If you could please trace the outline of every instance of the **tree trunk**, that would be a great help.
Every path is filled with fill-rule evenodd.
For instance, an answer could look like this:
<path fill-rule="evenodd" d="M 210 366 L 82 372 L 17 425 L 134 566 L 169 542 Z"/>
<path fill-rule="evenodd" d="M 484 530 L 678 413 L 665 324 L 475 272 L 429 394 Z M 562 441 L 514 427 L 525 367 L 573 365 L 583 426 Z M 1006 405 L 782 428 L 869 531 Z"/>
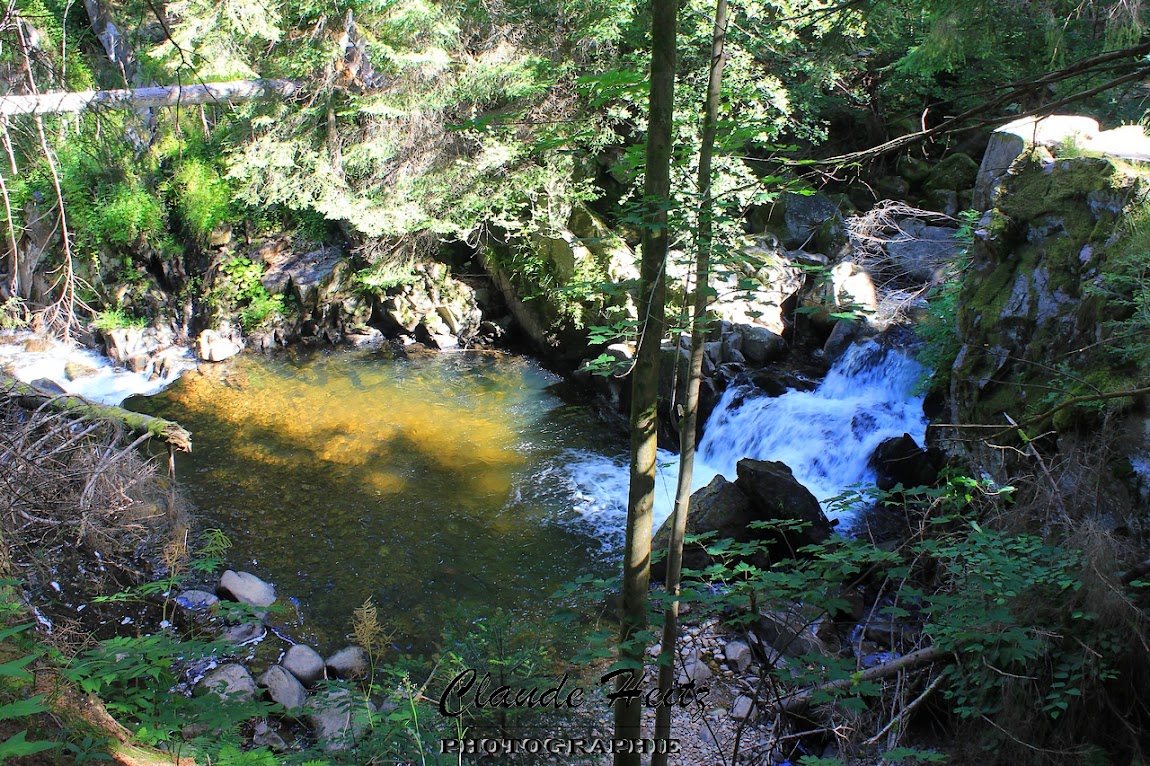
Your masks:
<path fill-rule="evenodd" d="M 162 86 L 100 91 L 54 92 L 26 95 L 0 95 L 0 115 L 60 113 L 73 113 L 96 107 L 123 109 L 184 106 L 220 102 L 291 97 L 301 90 L 300 83 L 284 80 L 265 80 L 261 79 L 202 84 L 189 86 Z"/>
<path fill-rule="evenodd" d="M 666 566 L 666 591 L 670 600 L 665 609 L 658 673 L 659 698 L 669 700 L 674 681 L 683 544 L 690 500 L 705 338 L 705 316 L 709 302 L 709 282 L 714 210 L 714 201 L 711 194 L 712 161 L 716 137 L 722 75 L 725 62 L 725 41 L 727 26 L 727 0 L 717 0 L 712 42 L 710 72 L 705 100 L 698 175 L 700 203 L 696 241 L 696 268 L 691 329 L 691 344 L 684 412 L 680 427 L 679 472 Z M 668 704 L 656 708 L 655 740 L 668 739 L 671 733 L 671 709 Z M 667 766 L 668 755 L 657 750 L 652 757 L 652 766 Z"/>
<path fill-rule="evenodd" d="M 657 458 L 658 390 L 661 340 L 664 332 L 665 264 L 668 249 L 667 210 L 670 203 L 670 163 L 671 159 L 677 16 L 677 0 L 652 0 L 652 60 L 644 196 L 644 223 L 638 308 L 641 321 L 639 342 L 632 381 L 630 481 L 624 559 L 620 646 L 620 665 L 640 671 L 644 668 L 644 645 L 639 633 L 646 628 L 647 615 L 653 508 Z M 615 705 L 615 739 L 641 739 L 641 701 L 620 696 Z M 639 753 L 615 753 L 615 766 L 639 766 Z"/>

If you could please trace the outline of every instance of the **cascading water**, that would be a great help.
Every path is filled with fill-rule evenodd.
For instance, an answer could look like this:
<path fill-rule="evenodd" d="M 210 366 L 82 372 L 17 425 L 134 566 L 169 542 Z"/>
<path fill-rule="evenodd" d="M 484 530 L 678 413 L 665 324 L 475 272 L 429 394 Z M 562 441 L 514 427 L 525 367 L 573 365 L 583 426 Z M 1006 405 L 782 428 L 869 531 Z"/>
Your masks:
<path fill-rule="evenodd" d="M 881 441 L 908 433 L 920 444 L 924 441 L 926 428 L 921 396 L 914 391 L 925 370 L 902 350 L 870 341 L 850 347 L 814 391 L 791 390 L 778 397 L 763 396 L 753 385 L 732 385 L 723 395 L 705 426 L 705 435 L 698 449 L 693 474 L 693 490 L 705 486 L 718 474 L 734 481 L 738 461 L 744 458 L 780 461 L 791 467 L 794 476 L 824 504 L 850 486 L 874 484 L 875 474 L 868 461 Z M 625 513 L 627 477 L 625 461 L 580 454 L 572 457 L 573 481 L 592 499 L 580 508 L 601 528 L 618 528 Z M 672 511 L 677 477 L 677 457 L 670 453 L 661 453 L 655 512 L 655 529 Z M 613 496 L 618 500 L 606 504 L 602 498 Z"/>

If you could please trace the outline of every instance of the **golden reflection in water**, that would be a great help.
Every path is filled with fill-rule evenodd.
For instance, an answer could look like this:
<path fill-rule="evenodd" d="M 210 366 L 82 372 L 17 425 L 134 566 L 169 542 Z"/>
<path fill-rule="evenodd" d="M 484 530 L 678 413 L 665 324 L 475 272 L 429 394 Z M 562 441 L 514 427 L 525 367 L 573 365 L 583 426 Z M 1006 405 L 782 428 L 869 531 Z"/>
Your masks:
<path fill-rule="evenodd" d="M 423 477 L 398 473 L 394 465 L 409 465 L 415 456 L 431 470 L 450 475 L 452 481 L 462 482 L 460 497 L 482 499 L 484 505 L 503 502 L 513 488 L 513 471 L 525 461 L 513 448 L 522 429 L 528 426 L 507 402 L 508 392 L 489 389 L 463 378 L 445 385 L 442 377 L 397 374 L 394 362 L 355 376 L 292 375 L 291 368 L 248 375 L 242 360 L 222 374 L 209 368 L 205 374 L 187 375 L 169 396 L 184 411 L 224 421 L 232 432 L 232 448 L 237 455 L 273 469 L 290 470 L 294 465 L 315 469 L 321 463 L 379 495 L 402 493 L 408 482 Z"/>

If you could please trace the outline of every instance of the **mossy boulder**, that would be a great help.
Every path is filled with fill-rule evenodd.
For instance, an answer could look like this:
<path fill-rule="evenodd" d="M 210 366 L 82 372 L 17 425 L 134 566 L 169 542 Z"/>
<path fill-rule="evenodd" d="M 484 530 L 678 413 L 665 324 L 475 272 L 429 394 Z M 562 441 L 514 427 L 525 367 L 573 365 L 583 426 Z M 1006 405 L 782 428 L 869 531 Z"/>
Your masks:
<path fill-rule="evenodd" d="M 985 213 L 979 225 L 971 261 L 958 302 L 958 336 L 962 345 L 951 376 L 952 416 L 957 422 L 1008 426 L 1007 416 L 1021 422 L 1043 413 L 1076 396 L 1125 390 L 1137 377 L 1128 356 L 1122 353 L 1121 324 L 1130 314 L 1131 288 L 1120 276 L 1143 224 L 1150 187 L 1150 167 L 1107 156 L 1079 156 L 1060 159 L 1041 149 L 1020 155 L 998 182 L 994 207 Z M 1033 427 L 1068 429 L 1092 413 L 1092 409 L 1062 410 L 1058 422 L 1030 423 Z"/>
<path fill-rule="evenodd" d="M 948 155 L 935 167 L 924 183 L 925 191 L 946 190 L 956 191 L 973 187 L 979 170 L 979 164 L 968 155 L 960 152 L 956 152 Z"/>

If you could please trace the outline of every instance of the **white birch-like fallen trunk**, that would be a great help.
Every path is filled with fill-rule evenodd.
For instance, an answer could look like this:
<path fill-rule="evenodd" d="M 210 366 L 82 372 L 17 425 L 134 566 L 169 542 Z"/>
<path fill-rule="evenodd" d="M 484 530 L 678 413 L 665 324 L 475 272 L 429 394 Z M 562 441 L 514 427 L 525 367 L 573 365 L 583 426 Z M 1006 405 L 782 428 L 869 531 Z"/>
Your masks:
<path fill-rule="evenodd" d="M 302 87 L 295 81 L 259 79 L 180 86 L 160 86 L 98 91 L 48 92 L 37 94 L 0 96 L 0 117 L 22 114 L 75 113 L 91 108 L 128 109 L 185 106 L 224 102 L 294 96 Z"/>

